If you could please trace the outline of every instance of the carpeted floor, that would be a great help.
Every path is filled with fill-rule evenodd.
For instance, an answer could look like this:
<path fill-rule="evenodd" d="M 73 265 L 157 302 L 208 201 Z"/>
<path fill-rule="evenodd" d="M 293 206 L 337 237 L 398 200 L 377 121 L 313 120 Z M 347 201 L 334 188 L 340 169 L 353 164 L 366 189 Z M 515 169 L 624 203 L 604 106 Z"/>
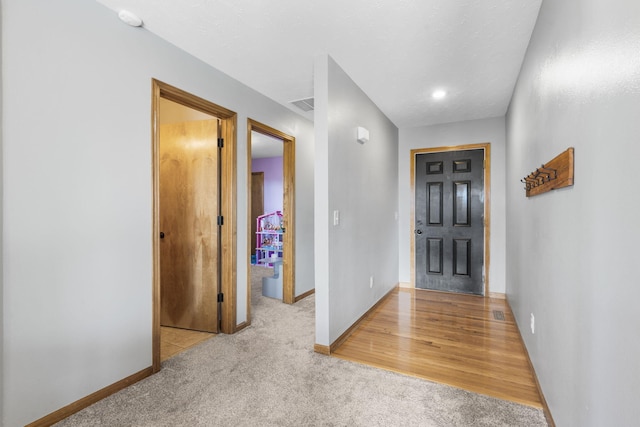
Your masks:
<path fill-rule="evenodd" d="M 59 426 L 366 426 L 547 426 L 542 411 L 446 386 L 314 353 L 314 296 L 309 297 L 291 306 L 260 295 L 260 276 L 270 273 L 270 269 L 254 266 L 252 301 L 252 326 L 234 335 L 220 335 L 163 363 L 161 372 L 101 401 L 61 422 Z"/>

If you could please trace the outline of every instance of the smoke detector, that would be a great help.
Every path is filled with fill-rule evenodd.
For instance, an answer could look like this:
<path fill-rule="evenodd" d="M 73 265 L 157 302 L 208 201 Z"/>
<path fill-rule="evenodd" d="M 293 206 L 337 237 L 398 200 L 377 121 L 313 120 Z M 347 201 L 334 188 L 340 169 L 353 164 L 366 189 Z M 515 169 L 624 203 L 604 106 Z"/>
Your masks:
<path fill-rule="evenodd" d="M 122 21 L 131 26 L 135 27 L 139 27 L 143 25 L 142 19 L 133 13 L 127 10 L 121 10 L 118 14 L 118 16 Z"/>

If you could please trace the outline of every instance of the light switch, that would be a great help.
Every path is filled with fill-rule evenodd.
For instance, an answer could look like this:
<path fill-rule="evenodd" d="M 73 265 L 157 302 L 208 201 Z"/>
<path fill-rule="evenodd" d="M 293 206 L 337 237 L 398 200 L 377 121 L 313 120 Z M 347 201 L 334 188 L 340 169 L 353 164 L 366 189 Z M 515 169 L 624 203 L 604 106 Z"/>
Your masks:
<path fill-rule="evenodd" d="M 339 212 L 338 210 L 334 210 L 333 213 L 333 225 L 335 226 L 339 225 Z"/>

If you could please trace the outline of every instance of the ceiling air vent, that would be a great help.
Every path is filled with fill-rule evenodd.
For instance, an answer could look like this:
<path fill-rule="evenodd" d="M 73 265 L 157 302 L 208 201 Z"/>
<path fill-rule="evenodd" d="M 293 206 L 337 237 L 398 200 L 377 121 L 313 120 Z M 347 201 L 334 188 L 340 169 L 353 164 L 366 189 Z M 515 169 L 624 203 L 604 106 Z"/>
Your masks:
<path fill-rule="evenodd" d="M 311 98 L 301 99 L 296 101 L 292 101 L 291 103 L 302 110 L 306 112 L 314 110 L 314 99 L 312 96 Z"/>

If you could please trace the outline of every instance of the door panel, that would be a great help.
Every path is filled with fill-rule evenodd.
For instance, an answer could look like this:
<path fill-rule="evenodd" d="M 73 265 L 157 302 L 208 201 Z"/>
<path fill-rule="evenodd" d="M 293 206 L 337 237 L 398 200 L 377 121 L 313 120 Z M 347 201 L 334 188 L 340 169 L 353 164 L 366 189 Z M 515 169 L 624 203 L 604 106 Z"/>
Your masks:
<path fill-rule="evenodd" d="M 454 239 L 453 242 L 454 248 L 453 253 L 454 257 L 453 264 L 454 268 L 453 272 L 454 276 L 469 276 L 470 268 L 470 259 L 471 261 L 470 247 L 471 247 L 469 239 Z"/>
<path fill-rule="evenodd" d="M 484 150 L 465 150 L 437 153 L 418 154 L 416 158 L 415 181 L 415 267 L 416 287 L 427 289 L 478 294 L 483 294 L 484 230 L 484 173 L 483 168 Z"/>
<path fill-rule="evenodd" d="M 453 222 L 453 226 L 470 226 L 471 201 L 470 194 L 471 181 L 466 181 L 464 182 L 454 182 L 453 185 L 454 189 L 453 208 L 454 217 Z"/>
<path fill-rule="evenodd" d="M 219 210 L 218 203 L 218 174 L 217 119 L 160 125 L 160 189 L 159 193 L 161 238 L 160 243 L 161 325 L 218 333 L 218 231 L 217 218 Z"/>
<path fill-rule="evenodd" d="M 443 239 L 439 238 L 428 238 L 427 257 L 428 262 L 427 271 L 428 273 L 437 274 L 442 274 L 443 270 Z"/>
<path fill-rule="evenodd" d="M 436 183 L 428 183 L 428 189 L 427 187 L 428 195 L 429 212 L 428 223 L 430 225 L 442 225 L 443 211 L 443 198 L 442 185 L 441 181 Z"/>

